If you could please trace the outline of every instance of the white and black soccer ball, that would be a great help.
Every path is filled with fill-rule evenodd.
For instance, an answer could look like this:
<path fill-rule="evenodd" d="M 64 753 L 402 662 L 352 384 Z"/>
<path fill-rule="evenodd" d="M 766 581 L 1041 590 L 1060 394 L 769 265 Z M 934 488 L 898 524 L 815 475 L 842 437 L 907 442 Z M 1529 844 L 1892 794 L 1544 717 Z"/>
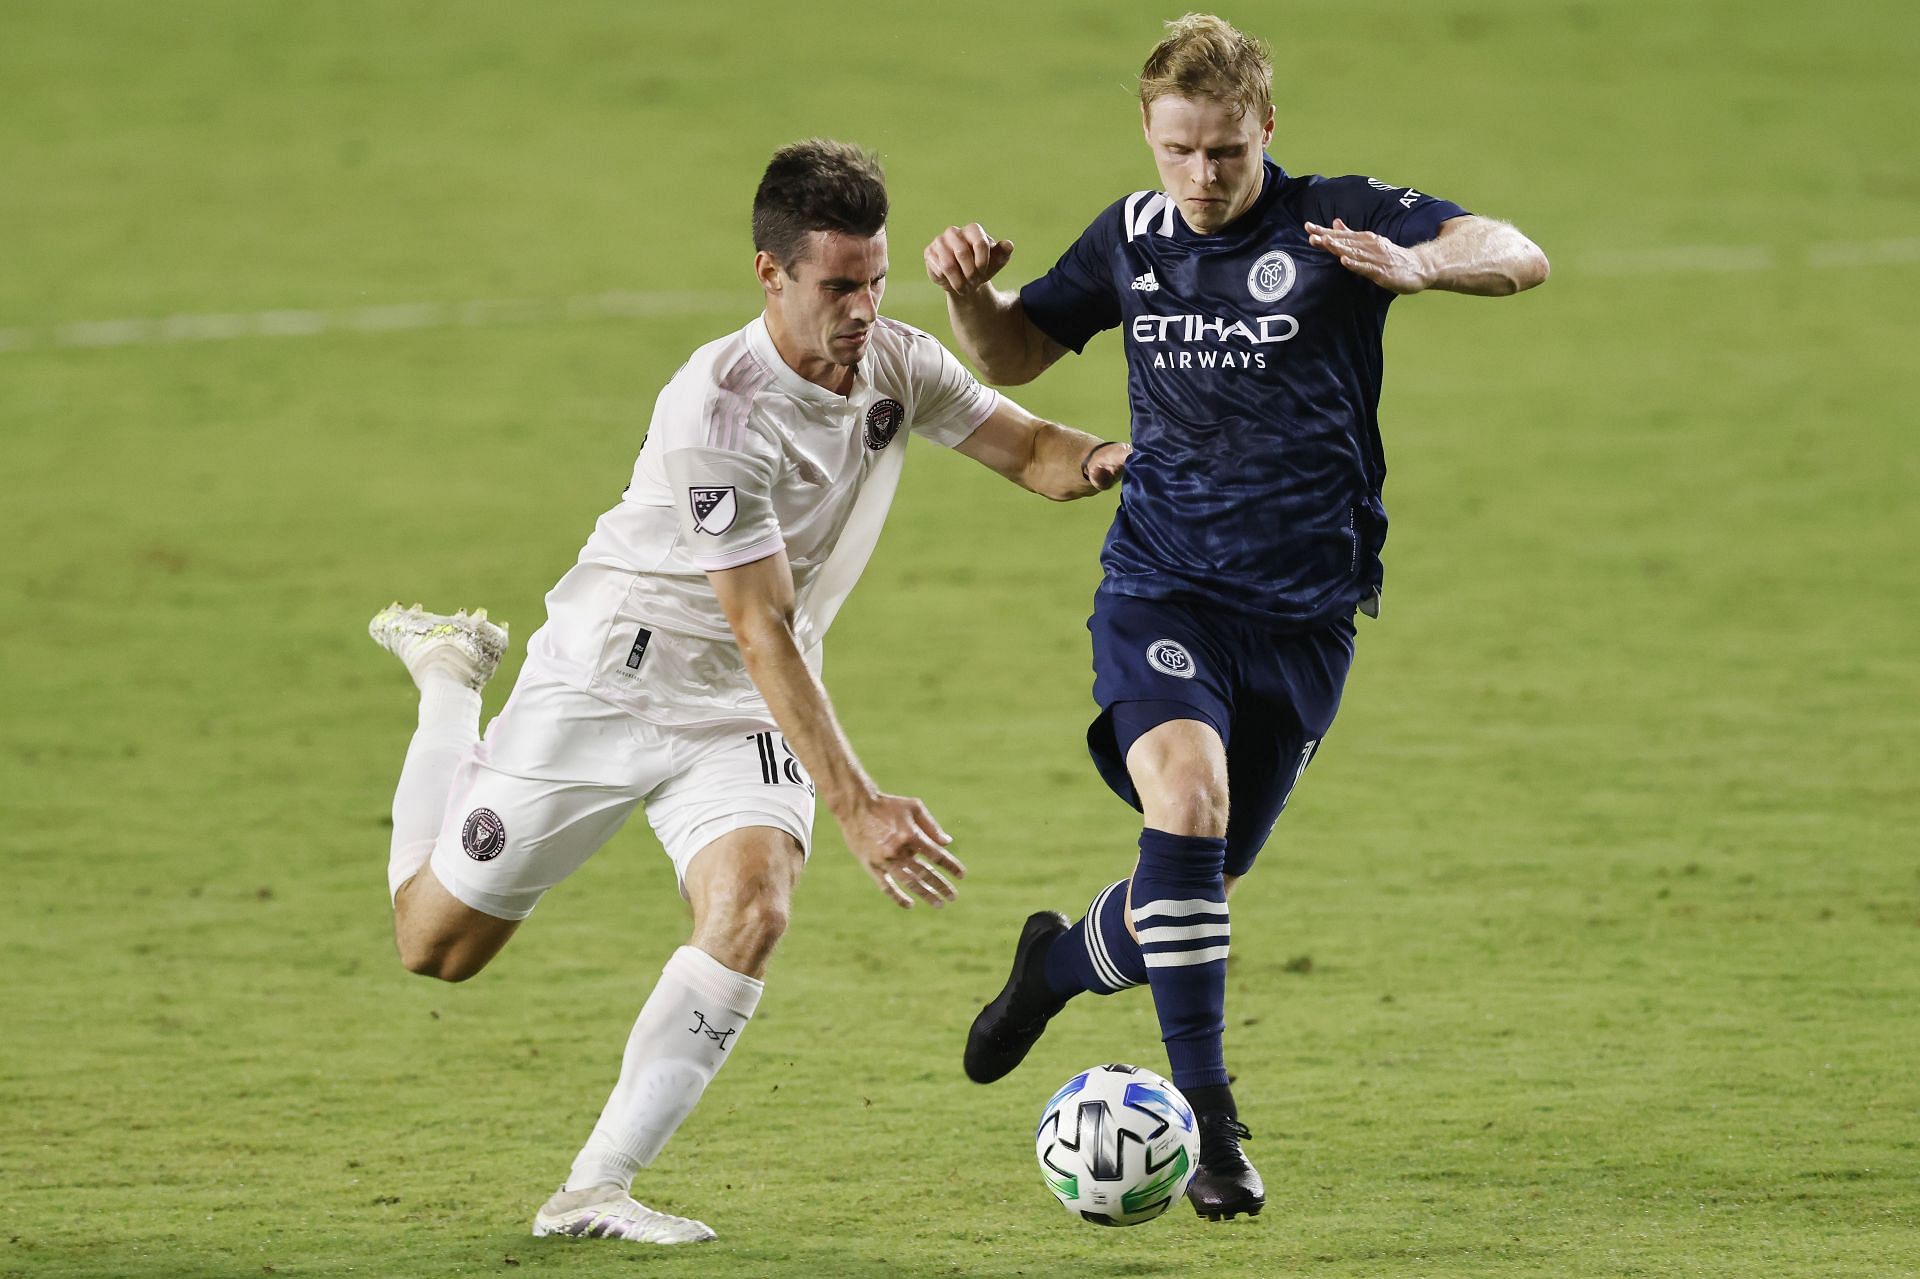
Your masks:
<path fill-rule="evenodd" d="M 1196 1169 L 1200 1149 L 1193 1108 L 1174 1085 L 1145 1068 L 1124 1064 L 1112 1064 L 1089 1069 L 1068 1080 L 1044 1106 L 1036 1134 L 1037 1155 L 1047 1186 L 1068 1211 L 1096 1224 L 1114 1226 L 1137 1225 L 1157 1217 L 1183 1194 Z"/>

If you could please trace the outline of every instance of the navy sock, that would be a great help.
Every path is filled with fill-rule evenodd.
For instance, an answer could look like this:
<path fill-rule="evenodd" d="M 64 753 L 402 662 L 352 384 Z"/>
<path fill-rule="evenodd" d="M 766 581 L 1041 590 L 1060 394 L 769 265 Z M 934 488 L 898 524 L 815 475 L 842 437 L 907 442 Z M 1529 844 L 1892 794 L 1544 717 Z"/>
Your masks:
<path fill-rule="evenodd" d="M 1230 928 L 1224 885 L 1225 839 L 1178 835 L 1148 828 L 1141 833 L 1139 866 L 1133 878 L 1133 919 L 1176 1087 L 1183 1089 L 1228 1084 L 1223 1048 L 1225 981 Z"/>
<path fill-rule="evenodd" d="M 1126 927 L 1127 880 L 1122 880 L 1102 890 L 1092 901 L 1085 916 L 1064 934 L 1056 937 L 1046 957 L 1046 980 L 1056 994 L 1066 999 L 1084 992 L 1106 995 L 1145 983 L 1147 976 L 1140 950 Z"/>
<path fill-rule="evenodd" d="M 1231 1087 L 1224 1085 L 1195 1085 L 1182 1090 L 1196 1115 L 1221 1114 L 1237 1118 L 1237 1107 L 1233 1097 Z"/>

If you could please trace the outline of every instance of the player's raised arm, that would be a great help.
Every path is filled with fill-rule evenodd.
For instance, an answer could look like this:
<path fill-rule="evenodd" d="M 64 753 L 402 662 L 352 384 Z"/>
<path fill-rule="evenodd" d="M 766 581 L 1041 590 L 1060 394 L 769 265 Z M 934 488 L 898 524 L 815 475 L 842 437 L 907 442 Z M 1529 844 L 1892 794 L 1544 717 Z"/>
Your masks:
<path fill-rule="evenodd" d="M 1003 395 L 992 413 L 955 449 L 1026 489 L 1057 501 L 1073 500 L 1106 490 L 1120 479 L 1132 446 L 1122 441 L 1104 440 L 1079 430 L 1036 417 Z"/>
<path fill-rule="evenodd" d="M 1305 223 L 1312 245 L 1337 254 L 1343 267 L 1394 293 L 1403 295 L 1434 289 L 1484 296 L 1505 296 L 1524 291 L 1546 281 L 1551 265 L 1542 250 L 1510 223 L 1469 214 L 1446 221 L 1432 240 L 1406 248 L 1376 233 L 1352 229 L 1338 217 L 1329 228 L 1312 222 Z"/>
<path fill-rule="evenodd" d="M 916 897 L 938 908 L 954 898 L 956 890 L 949 877 L 964 878 L 965 866 L 945 847 L 951 840 L 919 799 L 882 793 L 859 762 L 834 713 L 825 688 L 807 665 L 794 631 L 795 590 L 787 554 L 783 549 L 751 563 L 707 573 L 733 632 L 747 670 L 785 736 L 840 825 L 849 848 L 879 886 L 905 909 Z"/>
<path fill-rule="evenodd" d="M 990 281 L 1010 259 L 1015 248 L 1011 240 L 995 240 L 978 222 L 962 227 L 949 227 L 928 245 L 923 256 L 929 276 L 946 293 L 948 313 L 958 343 L 987 382 L 1012 386 L 1032 381 L 1068 349 L 1039 330 L 1026 315 L 1020 296 L 994 287 Z"/>

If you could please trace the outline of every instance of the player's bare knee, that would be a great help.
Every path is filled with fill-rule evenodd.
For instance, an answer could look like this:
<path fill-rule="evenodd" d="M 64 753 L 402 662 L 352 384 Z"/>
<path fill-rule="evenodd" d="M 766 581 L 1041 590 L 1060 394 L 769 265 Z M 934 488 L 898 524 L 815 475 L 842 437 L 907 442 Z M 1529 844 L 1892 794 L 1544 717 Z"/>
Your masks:
<path fill-rule="evenodd" d="M 736 937 L 750 964 L 756 969 L 762 968 L 787 930 L 790 920 L 790 906 L 785 894 L 769 893 L 755 896 L 745 903 L 737 921 Z"/>
<path fill-rule="evenodd" d="M 1142 737 L 1127 754 L 1126 764 L 1139 794 L 1149 825 L 1175 834 L 1217 837 L 1225 832 L 1229 809 L 1229 792 L 1224 751 L 1212 731 L 1182 724 L 1165 726 Z"/>
<path fill-rule="evenodd" d="M 1230 812 L 1230 801 L 1225 773 L 1204 759 L 1166 760 L 1162 766 L 1136 769 L 1136 779 L 1149 825 L 1175 834 L 1217 837 L 1225 833 Z"/>
<path fill-rule="evenodd" d="M 1194 790 L 1180 793 L 1165 809 L 1165 815 L 1156 825 L 1172 834 L 1217 838 L 1224 836 L 1228 827 L 1229 805 L 1224 791 Z"/>
<path fill-rule="evenodd" d="M 429 872 L 410 879 L 395 896 L 394 935 L 402 965 L 411 973 L 449 982 L 464 982 L 482 971 L 516 931 L 519 921 L 495 917 L 471 908 L 450 895 Z"/>
<path fill-rule="evenodd" d="M 693 944 L 736 971 L 756 978 L 763 973 L 770 956 L 789 926 L 792 893 L 805 858 L 796 841 L 786 834 L 754 826 L 724 837 L 700 853 L 687 872 L 686 885 L 695 914 Z"/>
<path fill-rule="evenodd" d="M 451 983 L 465 982 L 484 969 L 498 948 L 474 943 L 474 939 L 396 927 L 396 943 L 402 965 L 409 973 Z"/>
<path fill-rule="evenodd" d="M 755 965 L 762 964 L 786 932 L 790 922 L 792 887 L 791 876 L 776 862 L 757 867 L 743 877 L 725 904 L 726 908 L 715 922 L 732 941 L 742 958 Z"/>
<path fill-rule="evenodd" d="M 402 964 L 410 973 L 454 984 L 468 980 L 485 967 L 485 960 L 462 955 L 444 946 L 430 946 L 410 945 L 404 939 L 400 945 L 400 956 Z"/>

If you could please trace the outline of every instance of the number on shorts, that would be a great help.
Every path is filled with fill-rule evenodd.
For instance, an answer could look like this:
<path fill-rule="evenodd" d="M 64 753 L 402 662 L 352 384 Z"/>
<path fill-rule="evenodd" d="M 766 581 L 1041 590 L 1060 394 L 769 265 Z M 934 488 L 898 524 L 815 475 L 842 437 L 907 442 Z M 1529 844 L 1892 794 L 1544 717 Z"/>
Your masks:
<path fill-rule="evenodd" d="M 768 731 L 748 735 L 754 743 L 759 757 L 762 784 L 767 785 L 791 784 L 806 788 L 810 794 L 814 793 L 814 787 L 784 737 Z"/>

